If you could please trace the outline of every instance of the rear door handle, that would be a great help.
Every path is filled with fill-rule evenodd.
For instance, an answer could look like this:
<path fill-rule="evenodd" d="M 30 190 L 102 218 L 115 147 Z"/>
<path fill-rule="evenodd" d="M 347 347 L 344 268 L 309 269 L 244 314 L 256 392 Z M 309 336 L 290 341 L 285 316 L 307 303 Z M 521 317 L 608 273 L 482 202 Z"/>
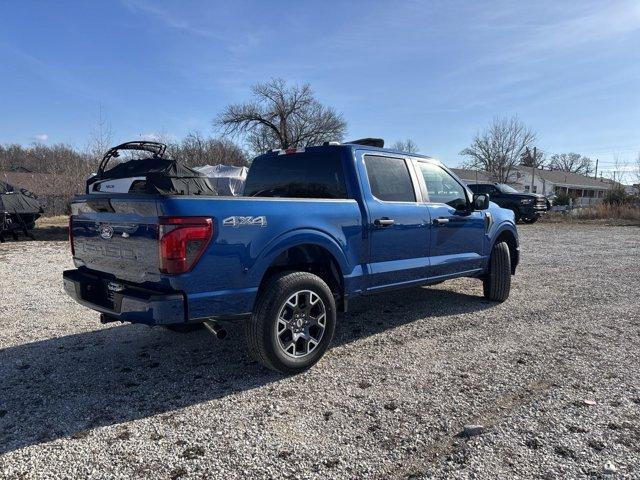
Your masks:
<path fill-rule="evenodd" d="M 374 220 L 374 225 L 380 227 L 385 227 L 393 225 L 395 222 L 394 220 L 387 217 L 383 217 Z"/>
<path fill-rule="evenodd" d="M 450 220 L 447 218 L 442 217 L 434 219 L 433 223 L 437 226 L 442 225 L 448 224 Z"/>

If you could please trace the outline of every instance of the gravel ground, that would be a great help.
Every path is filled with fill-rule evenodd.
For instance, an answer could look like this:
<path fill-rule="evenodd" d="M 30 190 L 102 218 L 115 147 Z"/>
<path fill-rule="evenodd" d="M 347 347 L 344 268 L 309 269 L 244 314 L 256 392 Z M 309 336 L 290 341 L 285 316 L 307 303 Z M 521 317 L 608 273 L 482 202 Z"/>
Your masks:
<path fill-rule="evenodd" d="M 290 379 L 263 369 L 246 356 L 241 330 L 231 329 L 228 339 L 218 342 L 206 331 L 182 334 L 135 325 L 100 326 L 97 314 L 74 303 L 61 290 L 61 271 L 72 266 L 65 241 L 9 242 L 0 247 L 0 477 L 5 478 L 445 478 L 640 478 L 640 228 L 538 224 L 520 227 L 523 258 L 509 301 L 499 306 L 482 299 L 480 282 L 467 279 L 354 301 L 350 313 L 341 316 L 333 347 L 313 370 Z M 483 425 L 479 435 L 461 436 L 465 425 Z"/>

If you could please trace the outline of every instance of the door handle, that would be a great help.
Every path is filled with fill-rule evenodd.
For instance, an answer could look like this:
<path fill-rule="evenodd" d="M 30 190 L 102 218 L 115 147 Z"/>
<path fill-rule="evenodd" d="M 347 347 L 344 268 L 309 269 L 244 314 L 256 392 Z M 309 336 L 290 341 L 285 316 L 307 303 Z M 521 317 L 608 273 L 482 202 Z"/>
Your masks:
<path fill-rule="evenodd" d="M 433 222 L 434 224 L 434 225 L 438 226 L 447 224 L 450 220 L 447 218 L 441 217 L 439 218 L 435 218 Z"/>
<path fill-rule="evenodd" d="M 385 227 L 393 225 L 395 222 L 394 220 L 387 217 L 383 217 L 374 220 L 374 225 L 378 227 Z"/>

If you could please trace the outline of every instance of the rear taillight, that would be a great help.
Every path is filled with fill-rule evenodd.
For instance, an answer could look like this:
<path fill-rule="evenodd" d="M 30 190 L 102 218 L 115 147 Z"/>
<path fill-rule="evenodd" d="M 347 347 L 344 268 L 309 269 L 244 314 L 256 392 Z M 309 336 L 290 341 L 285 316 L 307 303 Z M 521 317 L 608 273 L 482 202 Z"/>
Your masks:
<path fill-rule="evenodd" d="M 206 248 L 213 234 L 213 226 L 212 219 L 207 217 L 165 217 L 160 219 L 159 234 L 159 244 L 160 272 L 170 274 L 178 274 L 190 271 L 194 266 Z"/>
<path fill-rule="evenodd" d="M 70 245 L 72 256 L 75 256 L 75 252 L 73 234 L 73 219 L 71 215 L 70 214 L 68 221 L 68 237 Z"/>

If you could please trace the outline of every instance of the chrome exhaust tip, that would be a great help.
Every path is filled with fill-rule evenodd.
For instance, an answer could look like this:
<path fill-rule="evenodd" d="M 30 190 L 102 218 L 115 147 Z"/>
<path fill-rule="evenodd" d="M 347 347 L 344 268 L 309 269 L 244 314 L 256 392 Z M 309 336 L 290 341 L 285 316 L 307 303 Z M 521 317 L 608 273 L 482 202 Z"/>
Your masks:
<path fill-rule="evenodd" d="M 220 340 L 224 339 L 227 335 L 227 331 L 216 322 L 213 320 L 208 320 L 203 322 L 205 327 L 213 334 Z"/>

